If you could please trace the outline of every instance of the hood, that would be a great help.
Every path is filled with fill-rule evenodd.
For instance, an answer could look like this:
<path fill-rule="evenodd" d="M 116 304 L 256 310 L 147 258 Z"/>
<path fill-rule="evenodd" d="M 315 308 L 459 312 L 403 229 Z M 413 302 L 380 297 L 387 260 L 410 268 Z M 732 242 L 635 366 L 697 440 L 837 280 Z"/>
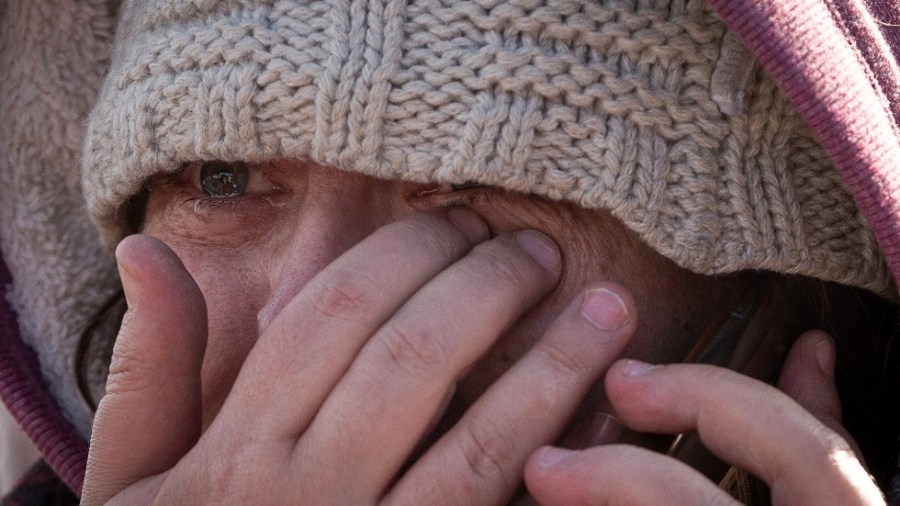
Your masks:
<path fill-rule="evenodd" d="M 102 249 L 85 211 L 79 180 L 79 162 L 85 122 L 108 66 L 116 13 L 114 3 L 105 0 L 55 1 L 44 2 L 0 2 L 0 244 L 8 275 L 2 281 L 3 332 L 0 338 L 0 388 L 4 402 L 55 469 L 78 491 L 86 454 L 85 437 L 90 429 L 91 411 L 82 400 L 72 370 L 79 335 L 99 306 L 115 292 L 117 283 L 114 262 Z"/>
<path fill-rule="evenodd" d="M 74 491 L 81 490 L 91 414 L 78 388 L 73 371 L 78 339 L 93 316 L 118 288 L 114 265 L 90 221 L 79 184 L 81 151 L 87 120 L 109 67 L 117 23 L 130 27 L 130 20 L 118 20 L 116 1 L 49 0 L 42 2 L 5 2 L 0 9 L 0 84 L 0 243 L 6 268 L 0 274 L 6 296 L 0 305 L 0 396 L 50 464 Z M 829 156 L 870 229 L 894 285 L 880 283 L 882 294 L 894 298 L 900 273 L 900 68 L 900 14 L 890 1 L 755 0 L 709 0 L 711 6 L 787 96 Z"/>

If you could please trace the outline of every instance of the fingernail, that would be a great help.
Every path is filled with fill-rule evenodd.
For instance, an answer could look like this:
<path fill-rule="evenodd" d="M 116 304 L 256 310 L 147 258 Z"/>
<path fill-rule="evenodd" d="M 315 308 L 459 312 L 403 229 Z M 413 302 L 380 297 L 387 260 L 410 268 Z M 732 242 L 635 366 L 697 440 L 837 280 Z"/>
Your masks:
<path fill-rule="evenodd" d="M 622 366 L 620 370 L 621 374 L 626 377 L 635 377 L 644 376 L 648 374 L 658 367 L 658 366 L 645 363 L 637 360 L 629 359 Z"/>
<path fill-rule="evenodd" d="M 576 452 L 552 446 L 546 446 L 539 450 L 540 452 L 537 462 L 539 467 L 544 468 L 549 468 L 554 466 L 574 454 Z"/>
<path fill-rule="evenodd" d="M 555 272 L 560 261 L 560 255 L 557 247 L 553 241 L 543 233 L 532 230 L 526 230 L 517 233 L 515 238 L 520 247 L 536 261 L 547 269 Z"/>
<path fill-rule="evenodd" d="M 628 320 L 629 314 L 623 301 L 616 293 L 606 289 L 598 289 L 587 292 L 582 303 L 581 309 L 583 317 L 600 330 L 611 331 L 621 328 Z"/>
<path fill-rule="evenodd" d="M 834 345 L 830 338 L 827 336 L 817 343 L 814 348 L 817 362 L 820 369 L 824 375 L 830 379 L 834 379 L 835 371 L 835 358 Z"/>
<path fill-rule="evenodd" d="M 484 240 L 488 237 L 489 233 L 487 225 L 481 217 L 476 213 L 468 209 L 456 207 L 448 210 L 445 214 L 446 218 L 458 228 L 469 239 L 476 242 Z"/>

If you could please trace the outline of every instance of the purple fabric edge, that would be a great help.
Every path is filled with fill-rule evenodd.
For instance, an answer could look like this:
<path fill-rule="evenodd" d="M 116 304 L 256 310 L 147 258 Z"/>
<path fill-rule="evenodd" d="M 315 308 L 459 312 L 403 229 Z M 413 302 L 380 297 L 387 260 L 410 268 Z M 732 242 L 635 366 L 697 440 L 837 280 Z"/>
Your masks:
<path fill-rule="evenodd" d="M 895 60 L 900 61 L 900 9 L 895 0 L 862 0 L 868 10 L 871 14 L 883 35 L 891 47 Z"/>
<path fill-rule="evenodd" d="M 836 21 L 831 3 L 817 0 L 710 0 L 710 4 L 735 32 L 793 102 L 831 156 L 845 183 L 872 227 L 896 283 L 900 287 L 900 169 L 900 138 L 891 108 L 885 93 L 856 44 Z M 869 37 L 886 45 L 880 33 L 868 33 Z"/>
<path fill-rule="evenodd" d="M 79 496 L 82 487 L 87 459 L 88 445 L 62 415 L 58 406 L 42 380 L 36 354 L 21 340 L 15 311 L 4 297 L 0 304 L 0 398 L 27 435 L 35 444 L 46 461 L 67 485 Z M 11 284 L 12 278 L 5 262 L 0 255 L 0 287 L 6 288 Z"/>
<path fill-rule="evenodd" d="M 894 50 L 900 50 L 900 44 L 896 47 L 891 46 L 882 27 L 878 23 L 872 12 L 854 3 L 843 0 L 827 0 L 828 4 L 835 15 L 840 18 L 840 29 L 845 33 L 847 38 L 851 39 L 865 61 L 871 72 L 870 80 L 880 88 L 884 94 L 893 115 L 894 124 L 900 124 L 900 71 L 897 67 L 897 62 L 892 59 L 885 59 L 885 55 L 894 55 Z"/>

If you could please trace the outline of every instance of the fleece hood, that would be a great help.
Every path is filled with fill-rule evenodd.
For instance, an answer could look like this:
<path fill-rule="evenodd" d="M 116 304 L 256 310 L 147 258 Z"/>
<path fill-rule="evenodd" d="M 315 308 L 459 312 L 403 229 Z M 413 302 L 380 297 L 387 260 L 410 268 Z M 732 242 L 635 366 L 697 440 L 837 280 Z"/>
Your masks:
<path fill-rule="evenodd" d="M 488 123 L 473 131 L 467 123 L 448 133 L 471 156 L 466 160 L 442 150 L 441 138 L 425 138 L 434 148 L 419 152 L 412 146 L 366 144 L 383 130 L 363 124 L 359 138 L 333 129 L 335 122 L 324 122 L 319 130 L 272 132 L 266 122 L 246 124 L 255 143 L 243 149 L 232 142 L 201 144 L 196 131 L 174 131 L 197 144 L 155 145 L 147 156 L 140 142 L 153 143 L 153 129 L 183 127 L 128 101 L 119 91 L 161 70 L 157 64 L 173 67 L 190 64 L 164 51 L 149 58 L 138 45 L 131 53 L 114 55 L 114 39 L 173 21 L 161 15 L 133 18 L 134 11 L 107 0 L 49 0 L 41 2 L 7 2 L 0 4 L 0 238 L 4 262 L 0 276 L 6 294 L 0 305 L 0 396 L 49 463 L 76 493 L 82 485 L 92 413 L 79 391 L 74 368 L 79 338 L 91 318 L 117 290 L 118 280 L 107 247 L 125 232 L 122 209 L 147 176 L 182 162 L 205 157 L 259 159 L 288 154 L 313 158 L 339 167 L 393 177 L 392 162 L 418 163 L 432 171 L 416 178 L 533 187 L 529 176 L 544 170 L 538 193 L 596 207 L 612 206 L 595 179 L 565 178 L 568 152 L 556 150 L 552 132 L 537 132 L 541 110 L 531 102 L 475 101 L 489 119 L 498 115 L 533 127 L 511 133 Z M 833 237 L 817 236 L 797 247 L 808 253 L 799 263 L 772 265 L 758 244 L 768 245 L 767 236 L 746 236 L 748 261 L 734 268 L 721 268 L 722 252 L 707 247 L 697 259 L 712 267 L 692 269 L 710 273 L 746 268 L 769 268 L 782 272 L 796 272 L 860 286 L 897 301 L 900 270 L 900 8 L 889 0 L 709 0 L 701 9 L 711 9 L 717 21 L 706 28 L 736 49 L 733 68 L 716 69 L 719 54 L 700 53 L 702 107 L 694 111 L 668 110 L 677 123 L 668 125 L 648 104 L 641 90 L 628 89 L 622 107 L 635 107 L 639 120 L 652 123 L 661 137 L 648 136 L 646 142 L 666 158 L 684 155 L 684 163 L 701 162 L 678 150 L 682 137 L 707 150 L 733 135 L 737 118 L 743 113 L 741 86 L 717 94 L 710 81 L 717 74 L 729 82 L 746 82 L 740 51 L 747 51 L 790 106 L 784 116 L 816 145 L 797 156 L 815 169 L 808 185 L 797 184 L 815 205 L 801 212 L 813 217 L 849 203 L 854 241 L 834 247 Z M 655 229 L 626 198 L 618 215 L 658 250 L 691 269 L 689 252 L 663 249 L 684 239 L 676 230 L 712 223 L 687 212 L 673 223 Z M 334 106 L 321 119 L 358 107 L 381 118 L 386 110 L 369 101 L 354 105 L 352 93 L 340 107 L 305 96 L 293 97 L 304 107 Z M 170 2 L 177 17 L 222 10 L 237 2 Z M 512 171 L 523 145 L 535 146 L 535 137 L 549 155 L 523 172 Z M 392 36 L 391 13 L 401 2 L 371 0 L 367 8 L 387 20 L 386 38 Z M 360 83 L 374 90 L 392 68 L 377 67 L 374 73 L 360 73 Z M 193 84 L 175 81 L 160 88 L 157 102 L 171 99 L 166 94 Z M 579 119 L 582 96 L 572 96 L 571 108 L 556 111 Z M 519 76 L 530 86 L 541 88 L 531 66 Z M 492 159 L 511 161 L 509 167 L 487 164 L 482 172 L 465 172 Z M 781 253 L 791 248 L 792 235 L 777 235 Z M 359 154 L 370 148 L 377 163 L 364 165 Z M 190 37 L 165 42 L 190 51 Z M 104 178 L 96 168 L 105 163 L 116 177 Z M 789 210 L 795 201 L 772 197 L 772 201 Z M 313 24 L 342 21 L 325 17 L 303 19 Z M 649 25 L 680 30 L 650 16 Z M 277 8 L 291 13 L 295 2 L 277 2 Z M 353 52 L 321 57 L 350 61 Z M 622 132 L 645 132 L 623 121 Z M 594 156 L 590 148 L 579 143 L 579 155 Z M 312 38 L 327 49 L 337 41 Z M 488 66 L 483 80 L 502 69 Z M 349 70 L 337 64 L 332 79 Z M 689 33 L 705 49 L 703 34 Z M 80 185 L 82 157 L 86 160 L 84 183 Z M 862 257 L 865 267 L 848 272 Z M 605 93 L 579 82 L 598 97 Z M 268 63 L 268 70 L 280 69 L 278 60 Z M 91 216 L 100 223 L 102 234 L 91 223 Z M 176 100 L 169 112 L 181 114 Z M 114 120 L 97 122 L 98 113 Z M 322 26 L 316 37 L 335 27 Z M 817 175 L 828 173 L 823 187 Z M 777 261 L 797 257 L 789 252 Z M 195 84 L 203 90 L 203 76 Z"/>

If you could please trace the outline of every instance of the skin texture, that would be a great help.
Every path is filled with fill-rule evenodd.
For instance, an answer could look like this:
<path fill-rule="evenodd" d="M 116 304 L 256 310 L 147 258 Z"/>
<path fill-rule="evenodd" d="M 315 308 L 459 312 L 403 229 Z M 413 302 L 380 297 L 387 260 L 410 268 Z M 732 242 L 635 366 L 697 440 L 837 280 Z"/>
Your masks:
<path fill-rule="evenodd" d="M 472 209 L 485 219 L 491 236 L 527 229 L 543 231 L 561 248 L 561 272 L 552 290 L 542 295 L 543 300 L 502 337 L 473 373 L 459 384 L 453 407 L 458 411 L 471 403 L 540 337 L 560 311 L 584 286 L 603 280 L 628 284 L 642 315 L 636 339 L 626 354 L 655 362 L 678 359 L 714 312 L 731 307 L 731 280 L 718 281 L 679 269 L 671 262 L 652 251 L 607 213 L 550 203 L 536 198 L 483 188 L 454 192 L 429 185 L 382 181 L 317 166 L 284 162 L 260 167 L 255 181 L 257 194 L 223 204 L 198 203 L 197 166 L 188 167 L 178 178 L 159 183 L 151 195 L 143 232 L 161 239 L 173 249 L 202 289 L 209 310 L 210 336 L 204 367 L 204 401 L 205 425 L 221 405 L 246 354 L 287 302 L 326 265 L 381 226 L 413 213 L 445 210 L 454 205 Z M 669 295 L 660 303 L 660 293 Z"/>
<path fill-rule="evenodd" d="M 833 383 L 834 345 L 826 334 L 814 331 L 803 334 L 793 347 L 778 384 L 786 393 L 772 392 L 773 388 L 726 370 L 694 365 L 655 366 L 635 361 L 619 361 L 606 375 L 607 390 L 619 415 L 631 429 L 668 433 L 696 428 L 706 446 L 722 458 L 762 478 L 770 487 L 773 504 L 794 505 L 820 504 L 851 505 L 885 504 L 856 455 L 851 440 L 840 424 L 840 406 Z M 711 486 L 692 469 L 663 456 L 630 446 L 612 445 L 574 452 L 548 447 L 537 450 L 527 464 L 525 475 L 530 490 L 543 505 L 620 504 L 695 504 L 726 505 L 737 504 L 730 496 Z M 697 382 L 706 384 L 701 394 Z M 626 479 L 630 486 L 619 486 Z"/>
<path fill-rule="evenodd" d="M 153 185 L 146 214 L 144 234 L 124 240 L 116 252 L 130 309 L 116 345 L 107 390 L 96 415 L 83 503 L 502 504 L 511 499 L 524 477 L 538 501 L 548 504 L 659 504 L 658 498 L 720 498 L 715 485 L 664 457 L 616 445 L 578 453 L 577 473 L 537 448 L 557 440 L 574 414 L 613 409 L 626 424 L 640 430 L 717 432 L 701 423 L 710 406 L 732 416 L 739 433 L 750 434 L 753 424 L 740 424 L 747 399 L 777 399 L 779 408 L 755 413 L 763 428 L 777 423 L 806 438 L 760 438 L 761 448 L 738 462 L 755 471 L 777 451 L 823 463 L 852 504 L 868 504 L 866 484 L 851 453 L 845 466 L 828 466 L 830 442 L 840 449 L 838 406 L 830 378 L 809 381 L 808 353 L 791 353 L 783 388 L 801 401 L 800 405 L 775 389 L 709 366 L 670 366 L 676 374 L 623 375 L 636 362 L 619 361 L 605 377 L 611 407 L 604 403 L 602 376 L 620 356 L 676 363 L 710 317 L 740 298 L 735 280 L 706 278 L 683 271 L 644 246 L 608 214 L 482 188 L 455 192 L 444 186 L 379 181 L 309 164 L 285 162 L 256 167 L 246 194 L 238 199 L 207 199 L 199 188 L 197 163 Z M 827 504 L 828 496 L 786 464 L 777 478 L 787 474 L 785 504 Z M 628 481 L 607 472 L 617 487 L 597 487 L 597 473 L 619 468 L 619 459 L 648 479 Z M 741 456 L 743 439 L 737 434 L 712 448 L 725 457 Z M 705 389 L 711 374 L 722 380 L 719 389 Z M 683 479 L 662 479 L 674 468 Z M 591 435 L 571 438 L 579 448 Z"/>

